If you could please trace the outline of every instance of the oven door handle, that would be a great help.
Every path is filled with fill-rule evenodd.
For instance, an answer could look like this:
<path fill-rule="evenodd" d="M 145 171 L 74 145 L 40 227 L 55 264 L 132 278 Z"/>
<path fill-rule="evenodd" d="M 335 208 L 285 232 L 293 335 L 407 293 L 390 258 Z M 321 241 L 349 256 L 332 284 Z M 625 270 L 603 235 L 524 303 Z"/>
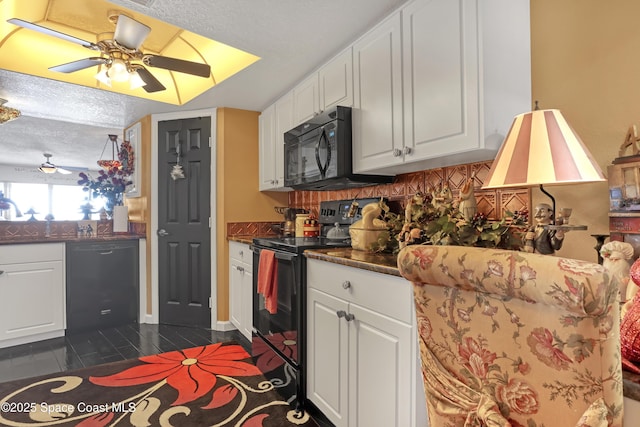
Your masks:
<path fill-rule="evenodd" d="M 275 258 L 280 260 L 289 261 L 293 261 L 298 255 L 293 253 L 289 253 L 278 251 L 273 251 L 275 254 Z M 259 255 L 261 250 L 266 248 L 259 248 L 253 247 L 253 252 Z"/>

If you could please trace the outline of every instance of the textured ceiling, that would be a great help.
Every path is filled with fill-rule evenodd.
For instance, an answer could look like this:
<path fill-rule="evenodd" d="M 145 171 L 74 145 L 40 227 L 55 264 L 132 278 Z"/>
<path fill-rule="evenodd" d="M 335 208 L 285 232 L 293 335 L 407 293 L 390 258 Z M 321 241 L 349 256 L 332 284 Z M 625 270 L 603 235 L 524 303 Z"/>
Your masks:
<path fill-rule="evenodd" d="M 113 0 L 114 6 L 124 7 L 257 55 L 262 59 L 182 106 L 171 105 L 0 69 L 0 97 L 8 100 L 7 106 L 21 110 L 22 118 L 0 125 L 0 164 L 23 165 L 38 165 L 44 160 L 42 152 L 53 153 L 52 162 L 59 165 L 93 168 L 102 150 L 108 133 L 120 134 L 127 125 L 148 114 L 191 110 L 214 107 L 229 107 L 260 111 L 284 93 L 304 77 L 333 56 L 406 0 L 163 0 L 153 0 L 149 8 L 129 0 Z M 93 0 L 75 0 L 79 5 Z"/>

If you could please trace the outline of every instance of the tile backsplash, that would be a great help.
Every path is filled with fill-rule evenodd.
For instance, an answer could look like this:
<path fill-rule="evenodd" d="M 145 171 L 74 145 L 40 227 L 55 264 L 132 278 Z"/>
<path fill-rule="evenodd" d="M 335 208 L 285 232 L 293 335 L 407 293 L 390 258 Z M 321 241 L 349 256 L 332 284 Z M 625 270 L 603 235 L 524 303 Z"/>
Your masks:
<path fill-rule="evenodd" d="M 474 192 L 478 207 L 478 212 L 484 213 L 490 219 L 499 219 L 503 217 L 506 210 L 513 212 L 526 207 L 530 212 L 531 189 L 527 188 L 517 188 L 486 190 L 481 189 L 488 174 L 492 161 L 488 161 L 427 170 L 405 174 L 397 175 L 393 183 L 353 189 L 333 191 L 293 191 L 289 193 L 289 207 L 302 208 L 317 212 L 321 201 L 377 197 L 385 197 L 391 201 L 396 201 L 404 205 L 404 201 L 418 192 L 426 193 L 447 186 L 451 189 L 454 198 L 458 196 L 460 189 L 469 177 L 474 174 Z"/>

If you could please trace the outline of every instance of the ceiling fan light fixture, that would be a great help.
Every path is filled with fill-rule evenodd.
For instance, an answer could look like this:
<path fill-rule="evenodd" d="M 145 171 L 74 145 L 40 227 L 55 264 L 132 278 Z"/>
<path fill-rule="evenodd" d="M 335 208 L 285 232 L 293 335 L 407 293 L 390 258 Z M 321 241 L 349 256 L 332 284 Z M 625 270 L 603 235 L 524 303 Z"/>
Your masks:
<path fill-rule="evenodd" d="M 134 71 L 130 73 L 130 78 L 129 83 L 130 81 L 130 89 L 136 89 L 145 86 L 146 84 L 142 79 L 138 73 L 137 71 Z"/>
<path fill-rule="evenodd" d="M 107 71 L 107 76 L 114 81 L 119 82 L 125 82 L 129 80 L 130 76 L 125 61 L 119 58 L 114 58 L 111 65 Z"/>
<path fill-rule="evenodd" d="M 51 174 L 56 172 L 56 167 L 50 164 L 42 164 L 38 169 L 42 172 L 47 174 Z"/>
<path fill-rule="evenodd" d="M 104 68 L 94 76 L 97 80 L 106 85 L 111 88 L 111 80 L 107 74 L 107 70 L 108 69 Z"/>

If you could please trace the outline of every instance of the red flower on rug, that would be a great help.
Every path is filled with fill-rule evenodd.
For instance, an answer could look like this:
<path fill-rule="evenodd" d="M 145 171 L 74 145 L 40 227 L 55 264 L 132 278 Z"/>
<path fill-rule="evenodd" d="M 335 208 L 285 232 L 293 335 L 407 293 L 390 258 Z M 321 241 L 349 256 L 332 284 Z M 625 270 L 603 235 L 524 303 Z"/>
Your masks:
<path fill-rule="evenodd" d="M 147 364 L 134 367 L 115 374 L 102 377 L 89 377 L 90 381 L 97 385 L 112 387 L 131 386 L 163 381 L 178 391 L 178 396 L 171 406 L 180 405 L 198 399 L 213 389 L 217 381 L 216 375 L 243 376 L 254 376 L 263 374 L 256 366 L 241 360 L 251 357 L 240 345 L 223 345 L 219 343 L 206 346 L 142 357 L 138 359 Z"/>

